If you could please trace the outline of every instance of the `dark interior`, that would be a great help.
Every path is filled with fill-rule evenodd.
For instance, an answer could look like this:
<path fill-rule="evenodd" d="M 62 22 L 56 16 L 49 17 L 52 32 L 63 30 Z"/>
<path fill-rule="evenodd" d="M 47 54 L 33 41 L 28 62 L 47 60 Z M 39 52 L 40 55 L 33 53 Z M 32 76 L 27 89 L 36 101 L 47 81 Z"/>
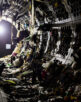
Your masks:
<path fill-rule="evenodd" d="M 81 102 L 81 0 L 0 0 L 0 102 Z"/>

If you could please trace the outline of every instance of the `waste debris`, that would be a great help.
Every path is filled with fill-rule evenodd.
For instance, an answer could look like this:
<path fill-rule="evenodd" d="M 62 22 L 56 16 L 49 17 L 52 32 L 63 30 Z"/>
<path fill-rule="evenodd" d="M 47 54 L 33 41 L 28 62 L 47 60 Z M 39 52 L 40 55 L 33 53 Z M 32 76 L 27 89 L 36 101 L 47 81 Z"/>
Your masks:
<path fill-rule="evenodd" d="M 8 100 L 4 102 L 80 102 L 81 100 L 81 81 L 80 83 L 81 77 L 81 68 L 76 68 L 79 67 L 81 66 L 75 66 L 75 64 L 80 60 L 80 57 L 76 58 L 78 59 L 74 61 L 77 62 L 74 64 L 75 63 L 68 65 L 70 64 L 64 64 L 58 60 L 57 59 L 51 60 L 48 59 L 46 55 L 41 55 L 42 51 L 36 52 L 36 46 L 33 41 L 30 44 L 29 42 L 31 41 L 26 40 L 26 38 L 19 42 L 21 44 L 21 48 L 19 44 L 18 43 L 19 47 L 17 45 L 19 52 L 17 53 L 15 49 L 11 56 L 8 57 L 8 60 L 6 57 L 1 60 L 0 61 L 0 83 L 0 87 L 6 95 L 6 100 Z M 75 53 L 74 55 L 74 59 L 76 59 Z M 79 65 L 78 63 L 77 65 Z"/>

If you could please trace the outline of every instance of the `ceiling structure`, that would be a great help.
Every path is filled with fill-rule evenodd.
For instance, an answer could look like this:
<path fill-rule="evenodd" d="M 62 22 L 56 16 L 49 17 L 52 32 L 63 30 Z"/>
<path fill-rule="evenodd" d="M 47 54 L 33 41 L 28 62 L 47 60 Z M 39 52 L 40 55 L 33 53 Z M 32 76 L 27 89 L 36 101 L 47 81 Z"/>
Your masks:
<path fill-rule="evenodd" d="M 81 20 L 81 1 L 79 0 L 75 1 L 77 0 L 48 0 L 50 1 L 46 0 L 34 0 L 34 6 L 35 26 L 39 26 L 44 23 L 60 24 L 63 25 L 61 24 L 65 24 L 68 23 L 66 24 L 72 23 L 70 24 L 77 22 L 79 23 Z M 31 25 L 31 19 L 32 11 L 31 13 L 32 5 L 32 0 L 1 0 L 0 3 L 0 16 L 1 16 L 7 20 L 10 18 L 12 20 L 10 21 L 14 23 L 14 25 L 16 25 L 16 23 L 18 28 L 18 24 L 24 25 L 27 24 L 29 26 L 30 23 Z M 21 28 L 24 28 L 24 26 L 21 26 Z"/>
<path fill-rule="evenodd" d="M 41 48 L 43 49 L 45 54 L 48 54 L 49 50 L 51 55 L 53 51 L 54 53 L 53 57 L 55 58 L 55 56 L 62 55 L 62 56 L 66 61 L 68 57 L 67 56 L 71 55 L 73 53 L 71 49 L 72 45 L 73 47 L 76 41 L 76 43 L 77 45 L 77 41 L 79 42 L 80 38 L 79 40 L 75 41 L 76 37 L 76 35 L 78 39 L 79 38 L 78 35 L 75 30 L 76 26 L 76 25 L 81 24 L 81 0 L 1 0 L 0 3 L 0 19 L 4 19 L 10 22 L 16 27 L 18 31 L 23 30 L 29 29 L 31 35 L 31 33 L 35 34 L 36 33 L 38 29 L 43 31 L 42 35 L 40 37 L 40 41 L 39 48 Z M 52 42 L 54 42 L 55 38 L 53 37 L 57 37 L 57 41 L 56 39 L 55 44 L 51 49 L 51 46 Z M 30 29 L 36 28 L 35 31 L 36 29 L 35 33 L 33 30 Z M 53 31 L 54 29 L 58 29 L 58 31 Z M 51 36 L 50 34 L 52 31 L 53 35 Z M 63 57 L 64 55 L 65 57 Z M 55 49 L 54 47 L 55 46 Z"/>

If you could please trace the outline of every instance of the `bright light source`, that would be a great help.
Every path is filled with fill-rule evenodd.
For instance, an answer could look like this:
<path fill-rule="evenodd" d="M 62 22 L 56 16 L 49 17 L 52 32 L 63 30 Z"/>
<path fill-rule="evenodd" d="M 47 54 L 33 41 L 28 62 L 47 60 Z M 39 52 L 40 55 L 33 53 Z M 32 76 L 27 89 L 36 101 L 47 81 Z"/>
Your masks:
<path fill-rule="evenodd" d="M 11 44 L 6 44 L 6 49 L 11 49 Z"/>
<path fill-rule="evenodd" d="M 0 25 L 0 36 L 3 36 L 4 35 L 6 31 L 5 32 L 5 27 L 2 25 Z"/>

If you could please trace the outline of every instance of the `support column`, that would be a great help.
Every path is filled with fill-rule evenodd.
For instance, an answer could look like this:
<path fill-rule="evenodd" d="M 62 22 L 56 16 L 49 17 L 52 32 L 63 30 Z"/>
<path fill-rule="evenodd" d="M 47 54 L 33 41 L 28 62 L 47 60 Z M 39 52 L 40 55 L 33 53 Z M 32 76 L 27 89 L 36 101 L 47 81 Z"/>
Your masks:
<path fill-rule="evenodd" d="M 50 32 L 48 32 L 48 38 L 46 46 L 44 53 L 46 53 L 48 49 L 50 41 Z"/>
<path fill-rule="evenodd" d="M 59 51 L 59 48 L 61 43 L 60 39 L 61 35 L 61 28 L 59 26 L 58 31 L 58 40 L 56 46 L 57 44 L 57 48 L 55 49 L 55 53 L 56 55 L 57 51 Z"/>
<path fill-rule="evenodd" d="M 13 46 L 13 22 L 12 20 L 11 31 L 11 42 Z"/>
<path fill-rule="evenodd" d="M 74 37 L 74 39 L 77 35 L 75 31 L 76 27 L 76 25 L 74 25 L 71 27 L 72 33 Z"/>
<path fill-rule="evenodd" d="M 31 27 L 30 31 L 31 37 L 34 33 L 34 26 L 35 22 L 34 13 L 34 0 L 32 0 L 32 12 L 31 19 L 32 23 L 31 21 Z"/>

